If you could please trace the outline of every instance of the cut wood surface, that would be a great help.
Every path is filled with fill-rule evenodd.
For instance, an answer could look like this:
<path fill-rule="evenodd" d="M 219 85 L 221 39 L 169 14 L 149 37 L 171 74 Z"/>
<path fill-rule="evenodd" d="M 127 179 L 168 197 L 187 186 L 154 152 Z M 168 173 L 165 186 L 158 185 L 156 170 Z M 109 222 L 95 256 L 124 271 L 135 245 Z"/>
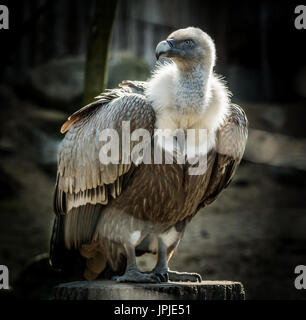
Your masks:
<path fill-rule="evenodd" d="M 159 284 L 135 283 L 117 283 L 109 280 L 101 281 L 97 280 L 95 281 L 79 281 L 61 284 L 54 288 L 54 298 L 57 300 L 152 300 L 156 299 L 169 300 L 245 300 L 245 294 L 243 286 L 240 282 L 224 281 L 203 281 L 200 283 L 183 283 L 171 282 Z"/>

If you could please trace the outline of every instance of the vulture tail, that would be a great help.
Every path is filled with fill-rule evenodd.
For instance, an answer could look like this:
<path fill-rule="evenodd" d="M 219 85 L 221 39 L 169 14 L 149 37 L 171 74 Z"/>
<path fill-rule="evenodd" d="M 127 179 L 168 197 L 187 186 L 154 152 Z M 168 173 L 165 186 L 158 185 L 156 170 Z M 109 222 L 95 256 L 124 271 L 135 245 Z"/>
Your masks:
<path fill-rule="evenodd" d="M 81 279 L 85 268 L 85 259 L 80 255 L 79 250 L 75 249 L 68 249 L 65 247 L 64 236 L 64 224 L 65 216 L 61 215 L 55 217 L 53 227 L 51 239 L 50 244 L 50 264 L 55 270 L 60 271 L 65 278 L 74 279 Z"/>

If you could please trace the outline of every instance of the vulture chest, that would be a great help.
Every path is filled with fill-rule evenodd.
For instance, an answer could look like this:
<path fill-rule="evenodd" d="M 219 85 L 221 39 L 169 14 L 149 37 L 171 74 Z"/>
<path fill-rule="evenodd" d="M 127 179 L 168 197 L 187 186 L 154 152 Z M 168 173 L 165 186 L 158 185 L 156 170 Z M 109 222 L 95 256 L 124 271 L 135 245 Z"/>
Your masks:
<path fill-rule="evenodd" d="M 138 167 L 128 184 L 122 193 L 111 205 L 140 220 L 145 220 L 151 222 L 153 226 L 160 225 L 167 228 L 186 218 L 195 214 L 207 188 L 212 170 L 213 162 L 213 155 L 210 153 L 207 157 L 207 167 L 203 175 L 192 175 L 188 174 L 189 164 L 180 164 L 142 165 Z"/>

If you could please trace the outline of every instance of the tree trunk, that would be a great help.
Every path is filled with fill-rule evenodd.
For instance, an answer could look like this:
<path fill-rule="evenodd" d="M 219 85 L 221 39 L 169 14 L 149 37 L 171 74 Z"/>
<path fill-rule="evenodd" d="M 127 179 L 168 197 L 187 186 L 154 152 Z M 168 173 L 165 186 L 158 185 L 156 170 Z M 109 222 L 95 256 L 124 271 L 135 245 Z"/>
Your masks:
<path fill-rule="evenodd" d="M 117 4 L 117 0 L 101 1 L 97 0 L 95 4 L 95 12 L 93 22 L 90 28 L 89 42 L 88 45 L 85 78 L 83 102 L 85 105 L 93 101 L 94 97 L 100 93 L 105 89 L 107 78 L 107 71 L 108 53 L 111 40 L 112 28 L 115 17 Z"/>

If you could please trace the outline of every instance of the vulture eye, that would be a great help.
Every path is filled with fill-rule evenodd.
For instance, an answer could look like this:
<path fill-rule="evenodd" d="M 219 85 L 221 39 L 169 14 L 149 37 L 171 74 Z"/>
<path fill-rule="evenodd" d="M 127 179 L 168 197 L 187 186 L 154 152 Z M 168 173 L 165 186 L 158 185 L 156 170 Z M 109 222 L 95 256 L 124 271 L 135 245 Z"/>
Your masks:
<path fill-rule="evenodd" d="M 184 41 L 185 45 L 190 46 L 191 44 L 191 40 L 186 40 Z"/>

